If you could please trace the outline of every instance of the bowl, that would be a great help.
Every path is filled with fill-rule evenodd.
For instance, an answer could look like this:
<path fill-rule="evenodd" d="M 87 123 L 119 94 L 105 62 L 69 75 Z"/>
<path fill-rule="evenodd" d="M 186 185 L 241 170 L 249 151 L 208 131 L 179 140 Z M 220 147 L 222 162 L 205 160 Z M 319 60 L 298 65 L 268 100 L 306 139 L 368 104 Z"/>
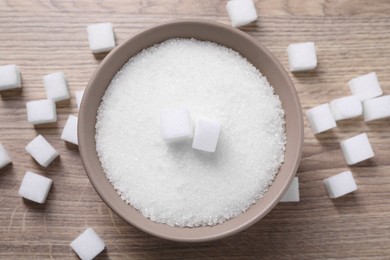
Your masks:
<path fill-rule="evenodd" d="M 199 242 L 215 240 L 237 233 L 254 224 L 266 215 L 279 201 L 289 186 L 297 170 L 300 160 L 303 143 L 303 122 L 301 105 L 292 81 L 282 65 L 267 49 L 246 33 L 232 27 L 213 22 L 197 20 L 183 20 L 163 23 L 147 29 L 133 36 L 118 46 L 105 57 L 91 78 L 86 88 L 79 113 L 78 126 L 78 135 L 79 149 L 86 172 L 93 186 L 102 199 L 113 211 L 130 224 L 150 234 L 169 240 L 184 242 Z M 167 39 L 176 37 L 211 41 L 228 47 L 238 52 L 256 67 L 268 80 L 281 100 L 282 106 L 285 112 L 287 143 L 285 153 L 285 159 L 273 183 L 263 197 L 242 214 L 223 223 L 214 226 L 185 228 L 171 226 L 154 222 L 146 218 L 134 208 L 122 200 L 106 177 L 103 171 L 96 151 L 95 140 L 95 128 L 97 111 L 105 91 L 116 72 L 133 56 L 142 50 Z"/>

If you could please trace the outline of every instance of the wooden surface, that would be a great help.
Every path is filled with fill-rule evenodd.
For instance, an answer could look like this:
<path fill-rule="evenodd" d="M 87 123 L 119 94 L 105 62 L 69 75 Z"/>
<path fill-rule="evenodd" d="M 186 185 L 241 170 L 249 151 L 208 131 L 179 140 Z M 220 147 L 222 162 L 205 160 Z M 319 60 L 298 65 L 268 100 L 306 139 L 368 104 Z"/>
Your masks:
<path fill-rule="evenodd" d="M 8 150 L 13 160 L 12 165 L 0 170 L 0 259 L 42 259 L 77 258 L 68 244 L 87 227 L 92 226 L 106 242 L 107 248 L 99 259 L 186 259 L 190 258 L 313 259 L 336 258 L 389 259 L 390 251 L 390 140 L 390 119 L 375 121 L 367 124 L 360 118 L 339 123 L 339 128 L 314 137 L 305 120 L 305 145 L 299 170 L 301 202 L 280 204 L 261 221 L 239 234 L 216 242 L 196 244 L 180 244 L 153 237 L 129 225 L 113 213 L 101 200 L 86 177 L 77 148 L 65 144 L 59 137 L 69 114 L 77 114 L 74 91 L 82 90 L 103 57 L 92 55 L 88 47 L 86 25 L 97 22 L 113 22 L 118 45 L 138 31 L 156 23 L 181 18 L 207 19 L 229 24 L 224 0 L 166 0 L 109 1 L 37 0 L 0 0 L 0 65 L 17 64 L 22 72 L 23 86 L 22 91 L 8 91 L 0 93 L 0 141 Z M 390 94 L 390 1 L 305 0 L 258 0 L 256 4 L 260 19 L 243 30 L 270 49 L 287 68 L 286 46 L 292 42 L 312 41 L 316 43 L 319 65 L 315 71 L 291 76 L 301 99 L 304 110 L 350 93 L 346 82 L 353 77 L 372 71 L 376 71 L 385 94 Z M 34 128 L 26 120 L 25 102 L 46 97 L 41 76 L 57 70 L 65 71 L 72 94 L 72 100 L 58 104 L 58 123 Z M 51 177 L 55 181 L 45 205 L 38 205 L 21 199 L 17 194 L 23 175 L 28 169 Z M 339 148 L 338 141 L 362 132 L 367 133 L 376 154 L 375 158 L 353 167 L 347 167 Z M 321 180 L 349 168 L 352 170 L 358 186 L 358 192 L 330 201 Z M 62 156 L 47 168 L 42 168 L 25 152 L 24 147 L 38 133 L 44 135 Z"/>

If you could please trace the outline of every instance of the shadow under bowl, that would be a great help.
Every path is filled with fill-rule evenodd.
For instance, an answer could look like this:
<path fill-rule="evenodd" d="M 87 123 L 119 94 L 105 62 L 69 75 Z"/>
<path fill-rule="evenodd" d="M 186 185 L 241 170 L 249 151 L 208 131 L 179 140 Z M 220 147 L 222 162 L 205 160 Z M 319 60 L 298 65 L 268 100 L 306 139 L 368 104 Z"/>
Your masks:
<path fill-rule="evenodd" d="M 247 34 L 229 26 L 213 22 L 197 20 L 185 20 L 164 23 L 145 30 L 133 36 L 110 52 L 101 63 L 93 75 L 86 88 L 79 113 L 78 128 L 79 149 L 86 172 L 93 186 L 102 199 L 113 211 L 130 224 L 150 234 L 166 239 L 183 242 L 198 242 L 209 241 L 225 237 L 236 233 L 254 224 L 266 215 L 279 201 L 289 186 L 297 170 L 300 160 L 303 144 L 303 122 L 301 105 L 294 86 L 288 74 L 278 60 L 264 47 Z M 112 79 L 117 72 L 129 59 L 144 49 L 171 38 L 194 38 L 200 40 L 212 41 L 237 51 L 251 63 L 266 77 L 280 99 L 285 113 L 287 142 L 285 153 L 285 159 L 273 183 L 263 197 L 242 214 L 223 223 L 214 226 L 186 228 L 174 227 L 164 224 L 156 223 L 146 218 L 134 208 L 123 201 L 107 178 L 102 168 L 96 151 L 95 134 L 95 128 L 97 112 L 103 96 Z"/>

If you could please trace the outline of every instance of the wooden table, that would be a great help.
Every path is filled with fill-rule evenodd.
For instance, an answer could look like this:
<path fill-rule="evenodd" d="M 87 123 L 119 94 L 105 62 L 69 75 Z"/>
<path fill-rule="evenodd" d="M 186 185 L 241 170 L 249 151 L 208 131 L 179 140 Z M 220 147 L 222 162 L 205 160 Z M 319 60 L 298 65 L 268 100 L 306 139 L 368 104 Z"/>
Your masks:
<path fill-rule="evenodd" d="M 87 227 L 92 226 L 106 242 L 107 248 L 98 258 L 107 259 L 154 258 L 158 259 L 215 258 L 288 259 L 343 258 L 390 259 L 390 158 L 388 154 L 390 143 L 389 119 L 364 123 L 362 118 L 340 122 L 335 130 L 314 136 L 305 119 L 305 145 L 299 171 L 301 201 L 297 203 L 281 203 L 261 221 L 241 233 L 216 242 L 196 244 L 182 244 L 163 240 L 149 235 L 127 224 L 107 207 L 94 190 L 85 174 L 77 148 L 65 144 L 59 137 L 69 114 L 77 115 L 74 91 L 83 89 L 103 57 L 92 55 L 88 47 L 86 25 L 100 21 L 113 23 L 118 44 L 142 29 L 160 22 L 183 18 L 206 19 L 229 24 L 224 0 L 108 1 L 87 0 L 83 1 L 61 0 L 44 1 L 0 0 L 0 65 L 17 64 L 22 72 L 23 89 L 19 91 L 8 91 L 0 93 L 0 141 L 8 150 L 13 160 L 12 165 L 0 170 L 0 259 L 77 258 L 68 244 Z M 288 67 L 286 48 L 289 43 L 311 41 L 316 43 L 319 65 L 315 71 L 292 76 L 304 109 L 350 94 L 346 81 L 354 77 L 375 70 L 385 94 L 390 94 L 390 2 L 386 0 L 371 1 L 323 0 L 304 1 L 260 0 L 255 2 L 260 17 L 256 23 L 242 29 L 267 47 Z M 42 75 L 59 70 L 66 74 L 72 94 L 72 100 L 57 105 L 58 123 L 34 127 L 26 121 L 25 103 L 30 100 L 45 98 Z M 28 169 L 53 178 L 54 184 L 45 205 L 39 205 L 22 200 L 17 194 L 23 175 Z M 367 133 L 376 154 L 375 158 L 352 167 L 347 167 L 339 148 L 339 141 L 362 132 Z M 322 183 L 323 179 L 348 169 L 353 172 L 358 186 L 357 192 L 335 200 L 329 199 Z M 43 134 L 62 156 L 47 168 L 42 168 L 25 152 L 24 147 L 37 134 Z"/>

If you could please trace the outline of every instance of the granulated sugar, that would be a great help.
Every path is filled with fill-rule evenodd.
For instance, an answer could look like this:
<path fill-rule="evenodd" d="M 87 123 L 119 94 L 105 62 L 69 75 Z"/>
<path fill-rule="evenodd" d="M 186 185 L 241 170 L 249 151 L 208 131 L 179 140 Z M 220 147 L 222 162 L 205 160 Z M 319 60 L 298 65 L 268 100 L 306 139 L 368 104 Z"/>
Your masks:
<path fill-rule="evenodd" d="M 98 112 L 96 128 L 96 146 L 102 166 L 108 178 L 123 199 L 153 221 L 181 227 L 210 226 L 223 222 L 244 212 L 267 191 L 284 159 L 284 152 L 286 140 L 284 125 L 284 115 L 279 98 L 274 94 L 273 89 L 256 68 L 236 52 L 232 50 L 214 43 L 189 39 L 171 39 L 140 52 L 126 63 L 113 79 L 104 96 Z M 191 140 L 176 144 L 166 144 L 160 136 L 159 127 L 159 116 L 162 109 L 187 106 L 194 122 L 201 116 L 218 119 L 222 126 L 217 148 L 215 153 L 202 152 L 191 148 Z"/>

